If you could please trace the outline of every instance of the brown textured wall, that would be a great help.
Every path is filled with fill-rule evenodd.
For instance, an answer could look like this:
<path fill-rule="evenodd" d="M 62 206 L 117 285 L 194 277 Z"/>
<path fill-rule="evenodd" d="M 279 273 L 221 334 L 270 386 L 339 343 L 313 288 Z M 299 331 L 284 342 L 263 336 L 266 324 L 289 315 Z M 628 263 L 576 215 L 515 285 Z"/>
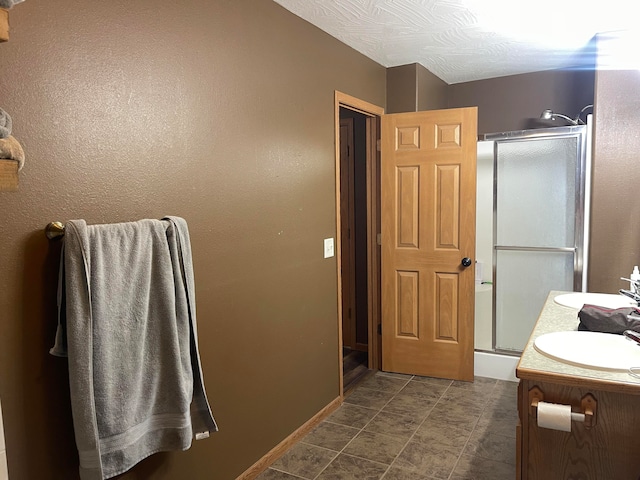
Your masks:
<path fill-rule="evenodd" d="M 448 94 L 449 88 L 448 84 L 421 65 L 417 63 L 416 67 L 417 79 L 417 111 L 444 109 L 448 107 Z"/>
<path fill-rule="evenodd" d="M 387 68 L 386 79 L 387 84 L 386 101 L 386 113 L 393 113 L 412 112 L 417 111 L 417 95 L 418 91 L 417 76 L 417 63 Z"/>
<path fill-rule="evenodd" d="M 448 91 L 449 85 L 418 63 L 387 68 L 387 113 L 397 113 L 441 109 L 447 108 Z"/>
<path fill-rule="evenodd" d="M 387 69 L 387 113 L 394 113 L 474 106 L 478 106 L 478 134 L 482 134 L 561 125 L 566 125 L 562 121 L 550 122 L 543 122 L 538 119 L 541 113 L 546 107 L 574 118 L 585 105 L 592 104 L 594 96 L 594 70 L 589 65 L 583 69 L 544 71 L 448 85 L 420 64 L 414 63 Z"/>
<path fill-rule="evenodd" d="M 574 118 L 584 106 L 593 103 L 594 93 L 594 74 L 592 69 L 576 70 L 551 70 L 455 84 L 449 86 L 449 108 L 472 106 L 478 106 L 478 133 L 482 134 L 558 125 L 565 125 L 565 123 L 540 123 L 539 118 L 542 111 L 547 108 Z"/>
<path fill-rule="evenodd" d="M 597 71 L 596 81 L 592 197 L 590 268 L 588 286 L 590 291 L 616 293 L 619 288 L 628 288 L 619 278 L 628 277 L 634 265 L 640 264 L 640 200 L 637 193 L 640 182 L 640 170 L 638 166 L 640 151 L 640 70 L 618 70 L 602 68 Z M 636 40 L 624 48 L 625 43 L 632 40 L 604 37 L 598 39 L 599 47 L 603 41 L 607 49 L 617 44 L 623 52 L 636 48 Z"/>
<path fill-rule="evenodd" d="M 184 452 L 155 455 L 121 478 L 135 479 L 233 479 L 338 395 L 336 259 L 322 259 L 322 238 L 335 236 L 334 89 L 384 106 L 386 70 L 267 0 L 153 0 L 98 2 L 55 0 L 19 4 L 11 12 L 12 34 L 10 42 L 0 45 L 0 105 L 14 116 L 14 134 L 22 142 L 28 156 L 17 193 L 0 192 L 3 232 L 0 241 L 0 395 L 4 414 L 9 470 L 12 480 L 76 479 L 77 459 L 72 432 L 65 361 L 48 355 L 55 328 L 56 269 L 59 246 L 48 242 L 41 231 L 49 221 L 83 218 L 90 223 L 109 223 L 170 214 L 184 217 L 190 225 L 196 281 L 200 344 L 206 387 L 221 431 Z"/>

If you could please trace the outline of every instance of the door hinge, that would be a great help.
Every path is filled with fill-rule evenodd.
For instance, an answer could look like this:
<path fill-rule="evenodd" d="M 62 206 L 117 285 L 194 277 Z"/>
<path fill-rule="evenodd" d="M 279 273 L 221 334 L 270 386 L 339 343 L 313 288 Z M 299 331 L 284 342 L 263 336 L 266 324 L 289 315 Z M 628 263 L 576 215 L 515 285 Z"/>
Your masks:
<path fill-rule="evenodd" d="M 380 336 L 382 333 L 382 327 L 381 323 L 379 324 L 378 325 L 377 331 Z"/>
<path fill-rule="evenodd" d="M 381 141 L 382 140 L 378 139 L 376 141 L 376 149 L 379 153 L 381 150 Z"/>
<path fill-rule="evenodd" d="M 381 240 L 381 233 L 379 233 L 376 235 L 376 239 L 377 245 L 381 246 L 382 245 Z"/>

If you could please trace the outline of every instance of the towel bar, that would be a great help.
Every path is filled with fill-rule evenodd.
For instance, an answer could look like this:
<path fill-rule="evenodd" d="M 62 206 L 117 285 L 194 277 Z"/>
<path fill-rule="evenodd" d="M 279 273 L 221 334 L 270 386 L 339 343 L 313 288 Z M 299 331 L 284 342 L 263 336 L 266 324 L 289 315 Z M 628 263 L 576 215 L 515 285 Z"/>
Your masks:
<path fill-rule="evenodd" d="M 64 236 L 65 228 L 63 223 L 56 221 L 48 223 L 45 229 L 45 234 L 48 239 L 51 240 L 60 238 Z"/>

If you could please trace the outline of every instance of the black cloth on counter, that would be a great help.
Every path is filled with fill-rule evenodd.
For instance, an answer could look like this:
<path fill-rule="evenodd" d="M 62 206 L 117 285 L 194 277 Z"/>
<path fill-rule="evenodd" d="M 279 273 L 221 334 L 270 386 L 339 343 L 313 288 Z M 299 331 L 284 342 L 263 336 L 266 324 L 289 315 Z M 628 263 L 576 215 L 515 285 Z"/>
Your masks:
<path fill-rule="evenodd" d="M 593 305 L 585 304 L 578 314 L 580 321 L 578 328 L 579 331 L 590 331 L 617 334 L 621 334 L 626 330 L 633 330 L 640 333 L 640 308 L 630 307 L 611 309 Z"/>

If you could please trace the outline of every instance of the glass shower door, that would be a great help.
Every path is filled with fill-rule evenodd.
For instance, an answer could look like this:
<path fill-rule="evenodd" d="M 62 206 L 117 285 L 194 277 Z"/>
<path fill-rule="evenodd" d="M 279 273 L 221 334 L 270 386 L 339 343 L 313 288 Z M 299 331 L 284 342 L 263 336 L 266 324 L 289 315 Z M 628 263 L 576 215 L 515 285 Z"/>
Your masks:
<path fill-rule="evenodd" d="M 512 135 L 496 140 L 495 168 L 494 257 L 494 295 L 495 317 L 494 342 L 496 350 L 518 352 L 522 351 L 550 290 L 580 290 L 582 282 L 584 199 L 584 139 L 585 127 L 564 127 L 527 134 Z"/>

